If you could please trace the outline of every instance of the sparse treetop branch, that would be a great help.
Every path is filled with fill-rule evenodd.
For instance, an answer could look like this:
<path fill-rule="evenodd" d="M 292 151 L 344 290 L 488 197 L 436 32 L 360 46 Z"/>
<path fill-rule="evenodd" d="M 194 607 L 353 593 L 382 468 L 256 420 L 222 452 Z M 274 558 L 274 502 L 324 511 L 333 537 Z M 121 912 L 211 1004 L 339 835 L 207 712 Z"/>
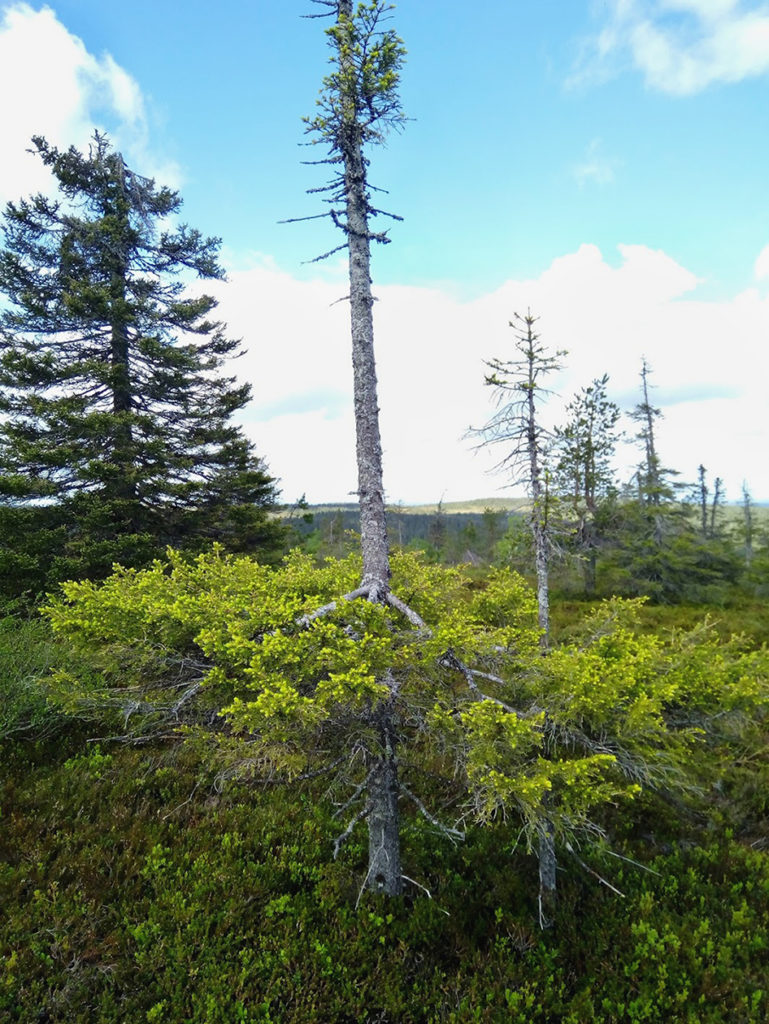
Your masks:
<path fill-rule="evenodd" d="M 549 523 L 549 492 L 545 462 L 547 447 L 553 434 L 543 426 L 538 414 L 540 401 L 550 393 L 541 381 L 546 375 L 560 369 L 564 351 L 549 352 L 534 329 L 538 319 L 529 310 L 525 316 L 516 313 L 510 323 L 515 335 L 515 347 L 520 356 L 509 360 L 493 359 L 486 363 L 493 373 L 485 375 L 485 384 L 493 388 L 498 410 L 484 426 L 469 432 L 481 438 L 481 446 L 502 444 L 504 453 L 496 468 L 509 474 L 511 485 L 524 484 L 532 498 L 530 521 L 536 559 L 540 624 L 543 646 L 547 646 L 549 627 L 548 569 L 548 553 L 551 543 Z"/>
<path fill-rule="evenodd" d="M 354 12 L 351 0 L 314 0 L 337 19 L 327 32 L 335 70 L 324 78 L 316 115 L 303 120 L 312 145 L 322 144 L 328 148 L 328 156 L 317 163 L 341 167 L 327 185 L 307 191 L 325 194 L 325 201 L 331 208 L 319 217 L 329 217 L 342 232 L 385 244 L 390 241 L 386 231 L 372 231 L 368 222 L 369 217 L 385 216 L 399 221 L 401 217 L 372 205 L 368 177 L 368 161 L 362 151 L 367 144 L 382 144 L 388 131 L 401 128 L 406 120 L 401 108 L 398 88 L 405 47 L 395 32 L 382 26 L 393 5 L 381 2 L 359 3 Z M 351 218 L 348 206 L 351 190 L 356 192 L 357 216 Z M 347 242 L 320 255 L 320 260 L 347 247 Z"/>

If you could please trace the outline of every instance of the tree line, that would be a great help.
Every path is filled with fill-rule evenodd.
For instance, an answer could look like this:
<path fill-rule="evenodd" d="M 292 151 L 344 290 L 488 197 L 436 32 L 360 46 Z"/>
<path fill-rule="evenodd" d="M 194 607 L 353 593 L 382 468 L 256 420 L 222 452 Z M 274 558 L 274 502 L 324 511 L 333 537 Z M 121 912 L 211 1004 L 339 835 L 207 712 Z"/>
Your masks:
<path fill-rule="evenodd" d="M 515 523 L 501 551 L 522 569 L 533 558 L 540 600 L 542 627 L 547 630 L 547 595 L 553 574 L 561 588 L 590 598 L 613 594 L 648 597 L 660 603 L 721 601 L 740 583 L 748 592 L 761 593 L 767 567 L 765 541 L 757 564 L 753 501 L 744 483 L 740 518 L 726 522 L 723 481 L 717 476 L 710 489 L 706 467 L 700 463 L 696 484 L 680 483 L 677 472 L 665 466 L 660 455 L 656 429 L 663 412 L 651 403 L 651 368 L 644 358 L 641 365 L 639 401 L 629 414 L 642 457 L 630 481 L 620 482 L 612 466 L 618 443 L 625 435 L 621 427 L 621 411 L 608 395 L 609 376 L 598 377 L 574 396 L 566 407 L 566 422 L 550 431 L 543 426 L 542 407 L 549 394 L 544 379 L 559 367 L 563 352 L 549 353 L 536 328 L 537 319 L 531 312 L 512 321 L 516 358 L 490 361 L 486 384 L 494 390 L 499 409 L 485 425 L 473 432 L 483 444 L 503 453 L 497 467 L 512 484 L 524 484 L 532 501 L 529 517 L 530 546 L 523 542 Z"/>

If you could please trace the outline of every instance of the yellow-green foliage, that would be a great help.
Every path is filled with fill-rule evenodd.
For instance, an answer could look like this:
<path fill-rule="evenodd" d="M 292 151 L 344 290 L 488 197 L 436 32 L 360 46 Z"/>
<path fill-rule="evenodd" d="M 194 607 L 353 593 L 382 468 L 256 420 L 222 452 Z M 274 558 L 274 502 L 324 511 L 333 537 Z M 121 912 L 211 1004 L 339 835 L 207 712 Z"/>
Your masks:
<path fill-rule="evenodd" d="M 197 679 L 203 683 L 200 699 L 226 729 L 218 751 L 255 769 L 293 776 L 350 760 L 347 781 L 362 781 L 365 773 L 354 752 L 377 747 L 376 709 L 395 685 L 402 769 L 409 786 L 424 767 L 448 780 L 456 804 L 483 820 L 515 814 L 531 840 L 546 815 L 562 838 L 583 827 L 592 832 L 595 807 L 634 796 L 642 785 L 670 789 L 690 786 L 691 754 L 728 714 L 756 715 L 766 695 L 766 651 L 744 652 L 737 641 L 719 644 L 706 628 L 662 639 L 636 630 L 639 601 L 610 600 L 589 616 L 577 638 L 545 655 L 540 652 L 535 599 L 528 585 L 514 572 L 496 569 L 481 583 L 462 569 L 429 565 L 409 551 L 394 556 L 393 590 L 425 620 L 428 629 L 416 629 L 393 607 L 339 597 L 356 589 L 362 568 L 356 555 L 317 566 L 310 557 L 294 551 L 278 569 L 215 551 L 190 560 L 171 552 L 167 561 L 142 571 L 119 570 L 103 584 L 69 583 L 47 609 L 55 631 L 70 641 L 82 667 L 58 676 L 59 691 L 71 706 L 123 706 L 126 714 L 170 716 L 173 722 L 197 722 L 174 701 Z M 313 618 L 312 614 L 335 600 L 336 606 Z"/>

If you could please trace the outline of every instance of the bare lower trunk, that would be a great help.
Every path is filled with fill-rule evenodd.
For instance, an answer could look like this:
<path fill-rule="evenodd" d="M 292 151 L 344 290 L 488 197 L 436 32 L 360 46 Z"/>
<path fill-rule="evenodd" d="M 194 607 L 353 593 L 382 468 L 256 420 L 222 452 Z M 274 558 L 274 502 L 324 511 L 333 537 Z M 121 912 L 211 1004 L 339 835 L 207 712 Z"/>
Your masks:
<path fill-rule="evenodd" d="M 388 742 L 385 752 L 375 763 L 369 777 L 369 812 L 367 818 L 369 842 L 369 862 L 367 888 L 392 896 L 400 894 L 402 890 L 399 833 L 399 810 L 398 806 L 399 786 L 397 761 L 393 746 Z"/>
<path fill-rule="evenodd" d="M 547 649 L 549 642 L 549 596 L 547 542 L 546 532 L 538 518 L 540 514 L 535 501 L 533 532 L 534 536 L 538 608 L 538 624 L 541 631 L 540 643 L 543 649 Z"/>
<path fill-rule="evenodd" d="M 556 875 L 557 863 L 555 846 L 554 829 L 549 821 L 544 824 L 544 830 L 540 835 L 538 855 L 539 861 L 539 916 L 540 926 L 544 929 L 552 926 L 556 905 Z"/>
<path fill-rule="evenodd" d="M 369 247 L 368 238 L 350 238 L 351 317 L 352 321 L 355 417 L 356 421 L 356 447 L 358 470 L 358 491 L 363 562 L 363 584 L 374 584 L 384 595 L 390 576 L 388 540 L 386 526 L 381 444 L 378 415 L 377 383 L 373 343 L 372 299 L 368 274 L 368 252 L 365 260 L 358 257 L 357 250 Z"/>
<path fill-rule="evenodd" d="M 533 502 L 531 517 L 531 525 L 534 543 L 537 584 L 538 612 L 538 623 L 541 631 L 540 644 L 543 650 L 547 649 L 549 640 L 548 544 L 546 515 L 547 511 L 546 496 L 539 459 L 539 436 L 536 420 L 535 393 L 535 370 L 533 358 L 533 339 L 531 322 L 528 326 L 528 342 L 529 350 L 526 422 L 527 447 L 529 463 L 529 478 Z"/>

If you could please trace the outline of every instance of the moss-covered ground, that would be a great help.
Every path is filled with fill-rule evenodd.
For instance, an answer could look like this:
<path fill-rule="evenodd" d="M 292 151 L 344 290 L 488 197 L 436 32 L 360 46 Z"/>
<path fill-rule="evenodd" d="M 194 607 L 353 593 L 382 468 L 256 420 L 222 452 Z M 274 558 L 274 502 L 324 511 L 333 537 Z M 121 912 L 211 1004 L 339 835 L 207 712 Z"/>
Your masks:
<path fill-rule="evenodd" d="M 763 1022 L 769 1017 L 769 864 L 761 822 L 765 797 L 738 772 L 725 784 L 734 788 L 704 816 L 648 805 L 625 835 L 614 836 L 614 850 L 639 861 L 649 871 L 612 857 L 585 853 L 585 862 L 625 894 L 613 894 L 575 860 L 563 862 L 559 913 L 554 930 L 542 934 L 536 924 L 534 859 L 514 847 L 515 836 L 503 826 L 478 832 L 457 848 L 416 822 L 405 830 L 405 868 L 433 897 L 414 885 L 405 897 L 387 902 L 358 892 L 366 861 L 361 835 L 336 863 L 329 854 L 338 825 L 324 812 L 319 790 L 234 786 L 221 791 L 200 777 L 193 755 L 166 748 L 105 750 L 72 732 L 52 746 L 8 749 L 3 763 L 0 953 L 0 1019 L 28 1024 L 115 1022 L 465 1022 Z"/>

